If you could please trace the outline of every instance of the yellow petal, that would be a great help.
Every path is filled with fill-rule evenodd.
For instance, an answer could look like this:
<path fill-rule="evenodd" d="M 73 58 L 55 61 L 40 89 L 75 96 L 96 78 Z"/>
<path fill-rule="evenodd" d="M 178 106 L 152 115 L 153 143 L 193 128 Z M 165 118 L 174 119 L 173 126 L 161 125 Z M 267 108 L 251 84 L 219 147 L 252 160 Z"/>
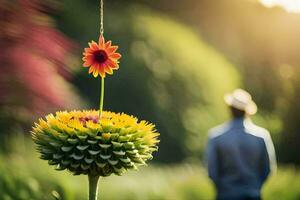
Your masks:
<path fill-rule="evenodd" d="M 94 75 L 95 79 L 98 75 L 98 71 L 96 69 L 93 73 L 93 77 Z"/>
<path fill-rule="evenodd" d="M 93 66 L 92 65 L 89 69 L 89 72 L 90 74 L 95 71 L 95 67 Z"/>

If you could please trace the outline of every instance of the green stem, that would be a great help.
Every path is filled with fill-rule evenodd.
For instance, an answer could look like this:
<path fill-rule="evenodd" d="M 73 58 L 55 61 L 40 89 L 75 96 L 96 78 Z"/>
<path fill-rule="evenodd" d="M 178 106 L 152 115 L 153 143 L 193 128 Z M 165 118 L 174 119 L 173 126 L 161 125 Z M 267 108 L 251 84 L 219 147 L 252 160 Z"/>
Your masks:
<path fill-rule="evenodd" d="M 89 185 L 89 200 L 97 200 L 98 192 L 98 184 L 99 176 L 88 175 Z"/>
<path fill-rule="evenodd" d="M 103 107 L 104 95 L 104 88 L 105 90 L 104 83 L 104 77 L 101 77 L 101 85 L 100 98 L 99 113 L 99 121 L 101 120 L 101 116 L 103 111 Z"/>

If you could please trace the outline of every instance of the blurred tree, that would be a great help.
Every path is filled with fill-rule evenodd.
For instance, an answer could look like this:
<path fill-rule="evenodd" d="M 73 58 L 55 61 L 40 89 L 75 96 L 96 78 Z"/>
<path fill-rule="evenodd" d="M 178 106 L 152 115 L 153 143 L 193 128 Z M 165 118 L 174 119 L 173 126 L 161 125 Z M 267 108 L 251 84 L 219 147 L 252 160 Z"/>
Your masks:
<path fill-rule="evenodd" d="M 51 20 L 46 13 L 51 11 L 53 1 L 21 0 L 16 1 L 2 0 L 0 6 L 0 25 L 1 29 L 0 36 L 0 45 L 1 49 L 0 62 L 0 120 L 1 142 L 5 144 L 4 136 L 12 132 L 21 131 L 25 128 L 30 126 L 32 118 L 50 111 L 55 108 L 72 107 L 76 102 L 76 96 L 72 91 L 70 86 L 65 79 L 70 79 L 70 69 L 65 66 L 67 56 L 74 46 L 70 41 L 53 27 Z"/>
<path fill-rule="evenodd" d="M 280 156 L 281 160 L 285 162 L 291 162 L 295 163 L 300 164 L 300 155 L 297 153 L 299 149 L 300 141 L 300 125 L 299 121 L 300 117 L 300 108 L 299 104 L 300 100 L 300 69 L 296 69 L 286 64 L 283 68 L 281 75 L 284 80 L 285 78 L 284 84 L 286 93 L 285 94 L 285 98 L 280 98 L 280 105 L 283 111 L 282 120 L 283 118 L 284 125 L 281 137 Z"/>
<path fill-rule="evenodd" d="M 171 162 L 180 161 L 190 156 L 200 155 L 204 144 L 207 130 L 226 118 L 227 110 L 223 104 L 222 95 L 239 85 L 239 75 L 231 64 L 220 54 L 210 46 L 204 42 L 190 29 L 162 15 L 140 6 L 127 6 L 120 4 L 107 4 L 105 23 L 106 38 L 111 39 L 120 46 L 120 50 L 123 55 L 120 68 L 114 76 L 106 78 L 106 104 L 104 108 L 115 111 L 123 111 L 137 116 L 142 119 L 148 119 L 157 125 L 157 129 L 161 132 L 161 142 L 157 158 L 163 162 Z M 89 4 L 84 1 L 76 1 L 66 0 L 65 5 L 65 13 L 59 17 L 60 27 L 63 31 L 76 39 L 84 45 L 91 39 L 97 40 L 98 34 L 98 3 Z M 98 107 L 98 100 L 99 80 L 91 80 L 84 69 L 76 78 L 75 83 L 86 98 L 92 102 L 92 107 Z M 80 9 L 80 17 L 76 14 Z"/>

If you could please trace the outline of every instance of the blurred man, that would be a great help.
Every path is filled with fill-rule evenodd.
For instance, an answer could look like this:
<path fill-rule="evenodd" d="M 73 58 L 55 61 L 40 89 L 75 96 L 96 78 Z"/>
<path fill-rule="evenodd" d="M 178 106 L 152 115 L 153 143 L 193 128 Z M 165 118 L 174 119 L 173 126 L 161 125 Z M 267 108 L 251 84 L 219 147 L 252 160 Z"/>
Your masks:
<path fill-rule="evenodd" d="M 257 110 L 257 106 L 252 99 L 249 93 L 241 89 L 235 89 L 232 94 L 227 94 L 224 98 L 231 111 L 232 116 L 232 120 L 215 128 L 210 131 L 208 144 L 206 151 L 206 156 L 209 176 L 215 184 L 217 191 L 217 200 L 261 200 L 261 189 L 263 184 L 266 180 L 271 171 L 276 170 L 276 161 L 274 147 L 269 132 L 265 129 L 257 126 L 250 120 L 250 116 L 255 114 Z"/>

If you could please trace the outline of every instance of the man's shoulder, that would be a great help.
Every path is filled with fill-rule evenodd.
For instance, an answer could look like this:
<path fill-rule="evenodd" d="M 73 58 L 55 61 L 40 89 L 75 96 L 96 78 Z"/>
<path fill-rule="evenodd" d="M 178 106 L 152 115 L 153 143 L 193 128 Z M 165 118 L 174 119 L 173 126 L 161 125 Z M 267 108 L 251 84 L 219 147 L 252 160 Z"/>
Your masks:
<path fill-rule="evenodd" d="M 219 125 L 212 128 L 208 131 L 208 135 L 209 139 L 217 138 L 218 137 L 222 135 L 228 131 L 230 129 L 229 122 L 225 122 L 225 123 Z"/>
<path fill-rule="evenodd" d="M 264 128 L 257 125 L 250 121 L 250 122 L 245 123 L 245 130 L 246 132 L 255 136 L 258 137 L 265 139 L 269 138 L 270 136 L 270 134 L 268 130 Z"/>

